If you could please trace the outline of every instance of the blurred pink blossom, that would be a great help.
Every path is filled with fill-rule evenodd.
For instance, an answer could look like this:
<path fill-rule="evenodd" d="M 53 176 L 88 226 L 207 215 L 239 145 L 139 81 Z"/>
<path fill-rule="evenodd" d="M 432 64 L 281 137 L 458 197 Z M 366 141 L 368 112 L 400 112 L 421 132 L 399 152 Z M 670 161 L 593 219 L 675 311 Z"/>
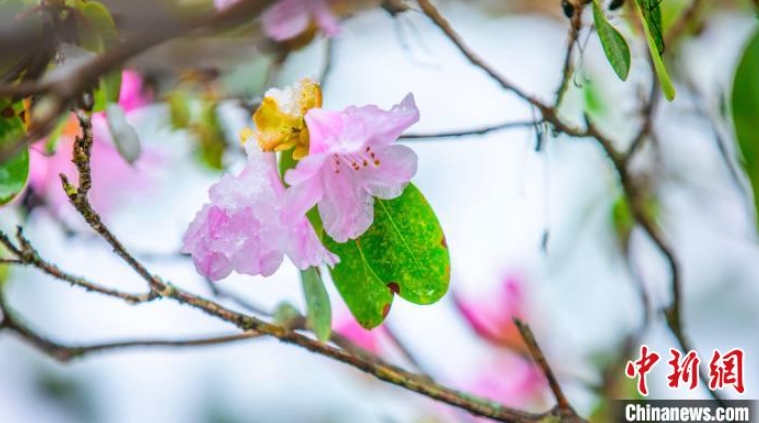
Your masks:
<path fill-rule="evenodd" d="M 322 32 L 329 36 L 335 36 L 339 31 L 339 24 L 337 18 L 331 11 L 328 0 L 281 0 L 265 10 L 262 15 L 262 26 L 264 34 L 272 40 L 280 42 L 295 38 L 308 30 L 313 21 Z M 222 11 L 238 1 L 236 0 L 215 0 L 215 8 Z"/>
<path fill-rule="evenodd" d="M 149 188 L 156 172 L 163 161 L 157 152 L 145 148 L 142 155 L 134 164 L 130 165 L 121 157 L 112 141 L 104 113 L 97 113 L 92 117 L 93 131 L 92 170 L 93 184 L 90 194 L 90 200 L 96 210 L 102 214 L 107 214 L 120 205 L 126 194 L 138 192 Z M 29 185 L 35 193 L 43 199 L 51 211 L 57 214 L 68 205 L 68 199 L 63 190 L 59 175 L 64 174 L 72 181 L 77 181 L 77 172 L 72 160 L 72 149 L 75 137 L 81 132 L 75 117 L 71 116 L 58 140 L 55 153 L 47 155 L 42 152 L 44 141 L 36 142 L 30 153 L 30 168 Z M 150 97 L 144 94 L 142 80 L 136 72 L 124 71 L 119 104 L 127 111 L 133 111 L 150 103 Z"/>
<path fill-rule="evenodd" d="M 417 169 L 417 155 L 406 146 L 394 144 L 402 132 L 419 120 L 419 112 L 410 93 L 404 100 L 389 111 L 384 111 L 375 106 L 350 107 L 341 112 L 313 109 L 308 112 L 305 117 L 310 136 L 309 155 L 300 161 L 295 169 L 289 170 L 284 177 L 289 186 L 286 198 L 286 206 L 290 216 L 302 216 L 316 204 L 326 231 L 336 242 L 344 242 L 358 237 L 366 231 L 373 221 L 374 196 L 383 199 L 391 199 L 400 196 Z"/>
<path fill-rule="evenodd" d="M 501 352 L 488 361 L 484 363 L 479 373 L 467 387 L 472 393 L 497 402 L 506 406 L 520 408 L 533 407 L 541 405 L 547 385 L 545 377 L 537 366 L 527 358 L 515 353 Z"/>
<path fill-rule="evenodd" d="M 322 245 L 309 221 L 302 215 L 292 223 L 283 221 L 282 206 L 285 188 L 278 174 L 275 153 L 263 152 L 255 141 L 246 142 L 248 161 L 243 171 L 238 175 L 227 174 L 209 190 L 210 202 L 199 211 L 185 234 L 182 252 L 191 254 L 198 272 L 212 280 L 221 280 L 233 271 L 244 274 L 269 276 L 278 269 L 286 254 L 300 270 L 326 263 L 332 266 L 339 260 Z"/>
<path fill-rule="evenodd" d="M 524 289 L 519 278 L 512 276 L 505 278 L 498 291 L 482 300 L 476 301 L 465 299 L 458 293 L 454 293 L 453 297 L 455 306 L 464 318 L 467 324 L 482 338 L 496 345 L 507 347 L 520 351 L 525 351 L 525 347 L 518 330 L 512 321 L 514 317 L 522 319 L 526 318 L 526 312 Z"/>
<path fill-rule="evenodd" d="M 123 109 L 127 113 L 145 106 L 152 102 L 152 95 L 146 91 L 142 78 L 137 72 L 129 70 L 122 71 L 122 82 L 119 99 L 119 104 Z"/>
<path fill-rule="evenodd" d="M 335 331 L 365 350 L 377 356 L 381 356 L 383 352 L 383 338 L 388 337 L 383 326 L 379 326 L 371 330 L 365 329 L 357 322 L 355 318 L 347 313 L 345 318 L 337 322 L 335 326 Z"/>

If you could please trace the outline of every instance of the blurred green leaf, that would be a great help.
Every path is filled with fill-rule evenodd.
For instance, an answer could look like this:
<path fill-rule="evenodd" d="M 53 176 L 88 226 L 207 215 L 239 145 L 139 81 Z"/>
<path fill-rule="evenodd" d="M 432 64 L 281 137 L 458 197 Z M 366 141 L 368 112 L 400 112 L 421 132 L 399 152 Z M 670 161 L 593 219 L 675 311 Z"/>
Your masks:
<path fill-rule="evenodd" d="M 759 30 L 753 34 L 744 51 L 735 74 L 732 89 L 732 113 L 738 145 L 743 157 L 743 166 L 747 174 L 753 190 L 756 210 L 759 211 Z"/>
<path fill-rule="evenodd" d="M 642 24 L 647 42 L 658 78 L 665 96 L 668 101 L 672 101 L 675 97 L 676 93 L 675 88 L 668 74 L 661 55 L 664 50 L 663 40 L 661 30 L 662 26 L 661 19 L 661 15 L 658 3 L 659 0 L 636 0 L 635 2 Z"/>
<path fill-rule="evenodd" d="M 282 325 L 288 324 L 294 319 L 298 318 L 301 314 L 295 306 L 290 303 L 285 301 L 277 305 L 274 311 L 273 316 L 275 323 Z"/>
<path fill-rule="evenodd" d="M 110 103 L 106 109 L 106 113 L 109 129 L 114 143 L 119 153 L 124 160 L 131 164 L 138 160 L 141 154 L 141 145 L 139 137 L 135 129 L 128 122 L 122 108 L 116 103 Z"/>
<path fill-rule="evenodd" d="M 78 8 L 81 17 L 77 21 L 77 32 L 81 47 L 99 55 L 119 42 L 118 31 L 114 21 L 108 9 L 101 3 L 94 1 L 80 2 Z M 103 111 L 107 104 L 118 102 L 121 85 L 122 69 L 118 68 L 101 79 L 99 88 L 95 92 L 95 100 L 94 111 Z"/>
<path fill-rule="evenodd" d="M 583 84 L 584 105 L 584 112 L 595 118 L 604 115 L 608 108 L 597 81 L 596 83 L 590 81 Z"/>
<path fill-rule="evenodd" d="M 27 143 L 24 143 L 19 152 L 0 164 L 0 205 L 6 204 L 18 195 L 23 189 L 26 183 L 29 173 L 29 148 Z M 14 114 L 11 116 L 5 116 L 6 111 L 12 110 L 12 106 L 7 106 L 3 107 L 0 103 L 0 138 L 0 149 L 5 148 L 16 142 L 25 135 L 25 126 L 19 117 Z"/>
<path fill-rule="evenodd" d="M 450 276 L 450 259 L 445 237 L 434 212 L 422 194 L 414 185 L 410 184 L 401 196 L 392 200 L 375 199 L 375 218 L 371 227 L 358 239 L 339 244 L 324 235 L 325 246 L 340 257 L 341 261 L 331 272 L 338 289 L 356 318 L 364 327 L 371 328 L 381 323 L 389 310 L 394 293 L 413 303 L 420 304 L 430 304 L 439 300 L 447 292 Z"/>
<path fill-rule="evenodd" d="M 59 140 L 69 123 L 69 115 L 64 115 L 58 119 L 57 123 L 53 129 L 47 137 L 45 141 L 45 150 L 46 154 L 50 155 L 54 154 L 57 149 L 58 143 Z"/>
<path fill-rule="evenodd" d="M 630 236 L 636 224 L 635 218 L 633 214 L 626 196 L 621 193 L 616 199 L 612 207 L 612 220 L 614 229 L 623 251 L 627 250 L 629 243 Z M 659 204 L 655 197 L 647 197 L 644 204 L 644 211 L 649 219 L 653 219 L 654 221 L 658 220 L 659 214 Z"/>
<path fill-rule="evenodd" d="M 631 64 L 631 57 L 629 47 L 625 39 L 620 32 L 609 23 L 598 3 L 598 0 L 593 1 L 593 8 L 594 22 L 605 54 L 615 72 L 620 79 L 624 81 L 627 79 Z"/>
<path fill-rule="evenodd" d="M 319 269 L 312 267 L 304 271 L 301 271 L 301 278 L 303 290 L 307 306 L 307 320 L 309 327 L 314 333 L 320 341 L 325 342 L 329 340 L 331 333 L 331 310 L 330 299 L 323 282 Z"/>
<path fill-rule="evenodd" d="M 167 101 L 169 107 L 171 127 L 176 130 L 187 128 L 189 126 L 192 114 L 189 103 L 189 98 L 183 91 L 176 89 L 168 96 Z"/>
<path fill-rule="evenodd" d="M 199 152 L 202 162 L 211 168 L 220 171 L 223 167 L 223 157 L 226 147 L 226 141 L 217 114 L 217 103 L 210 101 L 203 101 L 201 105 L 197 118 L 190 126 L 190 127 L 197 137 L 200 148 Z"/>

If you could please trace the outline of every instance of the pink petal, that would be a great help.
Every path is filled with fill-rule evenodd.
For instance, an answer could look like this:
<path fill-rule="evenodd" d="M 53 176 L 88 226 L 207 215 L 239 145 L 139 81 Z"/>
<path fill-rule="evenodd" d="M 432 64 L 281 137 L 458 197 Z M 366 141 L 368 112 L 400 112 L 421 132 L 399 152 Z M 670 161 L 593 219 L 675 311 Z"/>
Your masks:
<path fill-rule="evenodd" d="M 375 106 L 366 106 L 349 110 L 348 113 L 352 115 L 357 119 L 364 120 L 370 129 L 370 144 L 378 146 L 386 146 L 395 142 L 406 129 L 418 122 L 420 115 L 414 100 L 413 94 L 408 94 L 400 104 L 396 105 L 389 111 L 385 111 Z"/>
<path fill-rule="evenodd" d="M 309 110 L 305 116 L 305 121 L 309 131 L 310 140 L 309 155 L 314 155 L 324 153 L 331 150 L 336 139 L 343 133 L 345 126 L 345 114 L 341 112 L 331 111 L 318 108 Z"/>
<path fill-rule="evenodd" d="M 323 198 L 324 192 L 320 177 L 316 176 L 314 178 L 292 186 L 285 192 L 284 211 L 284 218 L 288 221 L 295 221 L 303 216 Z"/>
<path fill-rule="evenodd" d="M 299 269 L 303 270 L 313 266 L 319 266 L 322 262 L 331 267 L 335 266 L 339 261 L 338 257 L 327 250 L 323 245 L 317 236 L 313 227 L 307 219 L 304 218 L 294 226 L 294 235 L 286 249 L 286 253 L 291 260 Z"/>
<path fill-rule="evenodd" d="M 328 36 L 336 36 L 340 31 L 339 26 L 339 22 L 335 15 L 331 11 L 328 4 L 325 0 L 314 1 L 313 11 L 314 17 L 320 29 Z"/>
<path fill-rule="evenodd" d="M 392 199 L 401 195 L 405 187 L 416 173 L 417 167 L 417 156 L 410 148 L 400 145 L 393 145 L 377 153 L 376 156 L 380 164 L 375 168 L 370 167 L 363 170 L 361 174 L 365 187 L 370 194 L 382 199 Z"/>
<path fill-rule="evenodd" d="M 299 161 L 296 167 L 287 171 L 284 178 L 286 183 L 289 185 L 297 185 L 305 182 L 317 177 L 319 172 L 327 159 L 326 155 L 316 153 L 318 154 L 311 154 Z"/>
<path fill-rule="evenodd" d="M 294 38 L 302 33 L 307 29 L 311 19 L 308 7 L 306 2 L 314 0 L 281 0 L 264 11 L 261 18 L 264 35 L 275 41 L 283 41 Z"/>
<path fill-rule="evenodd" d="M 480 303 L 473 302 L 463 299 L 458 293 L 454 293 L 453 298 L 454 304 L 468 325 L 481 337 L 487 340 L 497 343 L 499 335 L 499 325 L 491 319 L 493 316 L 483 310 L 484 306 Z"/>
<path fill-rule="evenodd" d="M 373 222 L 374 213 L 374 200 L 371 195 L 358 185 L 358 181 L 343 174 L 336 174 L 325 171 L 324 176 L 325 190 L 323 198 L 318 204 L 318 209 L 324 225 L 324 229 L 336 242 L 345 242 L 350 239 L 357 238 L 366 231 Z"/>
<path fill-rule="evenodd" d="M 210 248 L 210 240 L 220 228 L 224 227 L 229 219 L 223 210 L 215 206 L 205 205 L 197 214 L 184 236 L 182 252 L 192 254 L 193 261 L 198 272 L 212 280 L 218 280 L 230 275 L 233 266 L 227 256 Z"/>

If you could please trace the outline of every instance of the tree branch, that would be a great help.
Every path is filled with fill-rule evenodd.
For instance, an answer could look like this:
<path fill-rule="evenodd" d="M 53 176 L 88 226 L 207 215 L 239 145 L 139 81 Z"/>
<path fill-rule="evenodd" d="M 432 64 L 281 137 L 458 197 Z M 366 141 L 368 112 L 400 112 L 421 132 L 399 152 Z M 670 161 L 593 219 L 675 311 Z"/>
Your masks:
<path fill-rule="evenodd" d="M 569 81 L 571 80 L 574 69 L 572 58 L 574 47 L 577 43 L 582 25 L 582 15 L 584 4 L 580 5 L 570 2 L 573 12 L 570 18 L 570 25 L 564 61 L 561 81 L 556 93 L 556 99 L 554 104 L 554 108 L 559 109 L 569 85 Z"/>
<path fill-rule="evenodd" d="M 96 344 L 75 346 L 59 343 L 37 333 L 20 321 L 16 315 L 5 302 L 3 294 L 0 290 L 0 308 L 4 311 L 4 316 L 0 330 L 9 330 L 45 354 L 56 360 L 64 363 L 93 354 L 120 350 L 149 347 L 154 348 L 175 348 L 222 345 L 244 340 L 261 337 L 260 333 L 252 331 L 229 335 L 179 340 L 163 340 L 159 339 L 129 340 Z"/>
<path fill-rule="evenodd" d="M 140 294 L 135 294 L 127 293 L 104 287 L 89 281 L 87 279 L 68 274 L 55 265 L 41 258 L 37 250 L 33 248 L 29 242 L 23 235 L 22 229 L 19 227 L 16 236 L 19 244 L 18 248 L 5 233 L 0 232 L 0 243 L 14 255 L 17 259 L 3 259 L 0 263 L 34 267 L 46 274 L 55 278 L 68 282 L 73 286 L 77 286 L 91 292 L 95 292 L 120 299 L 132 304 L 138 304 L 154 300 L 158 296 L 152 293 Z"/>
<path fill-rule="evenodd" d="M 539 110 L 544 121 L 552 125 L 555 131 L 576 138 L 594 138 L 613 164 L 631 208 L 632 215 L 663 255 L 670 269 L 673 298 L 671 305 L 665 310 L 666 322 L 682 347 L 688 344 L 683 332 L 681 318 L 682 298 L 679 266 L 673 251 L 646 210 L 643 193 L 636 184 L 626 165 L 626 156 L 615 149 L 613 141 L 599 131 L 586 116 L 586 130 L 579 129 L 561 119 L 556 109 L 527 94 L 508 81 L 473 52 L 429 0 L 417 0 L 422 10 L 435 25 L 439 27 L 464 56 L 475 66 L 481 69 L 504 89 L 513 93 Z"/>
<path fill-rule="evenodd" d="M 529 350 L 530 354 L 534 360 L 541 369 L 548 381 L 551 390 L 557 402 L 557 408 L 561 415 L 569 419 L 576 419 L 580 420 L 568 401 L 561 388 L 555 375 L 537 342 L 533 333 L 529 327 L 518 318 L 514 318 L 513 321 L 520 333 Z"/>
<path fill-rule="evenodd" d="M 78 115 L 84 136 L 78 137 L 74 146 L 74 161 L 79 172 L 79 186 L 75 188 L 64 179 L 64 186 L 72 204 L 89 225 L 112 246 L 116 253 L 138 273 L 151 287 L 151 291 L 163 297 L 190 306 L 234 325 L 246 332 L 251 332 L 276 338 L 283 342 L 299 346 L 316 353 L 344 363 L 372 375 L 381 380 L 445 403 L 465 410 L 473 414 L 504 422 L 530 423 L 543 421 L 549 416 L 558 416 L 558 410 L 551 410 L 542 414 L 534 414 L 510 408 L 443 386 L 426 377 L 410 373 L 379 358 L 371 356 L 367 353 L 359 353 L 325 344 L 297 332 L 289 327 L 270 323 L 255 317 L 236 312 L 225 307 L 184 290 L 153 275 L 133 257 L 106 227 L 92 208 L 87 197 L 87 186 L 90 170 L 91 150 L 88 146 L 88 116 L 80 111 Z M 31 342 L 44 349 L 54 348 L 54 344 L 42 338 L 31 338 Z M 4 325 L 13 324 L 13 319 L 9 324 L 7 311 Z"/>
<path fill-rule="evenodd" d="M 432 139 L 447 138 L 455 138 L 467 136 L 482 135 L 492 132 L 511 129 L 522 128 L 533 128 L 538 122 L 533 121 L 516 121 L 512 122 L 507 122 L 502 124 L 467 130 L 421 134 L 402 134 L 399 139 L 408 140 Z"/>

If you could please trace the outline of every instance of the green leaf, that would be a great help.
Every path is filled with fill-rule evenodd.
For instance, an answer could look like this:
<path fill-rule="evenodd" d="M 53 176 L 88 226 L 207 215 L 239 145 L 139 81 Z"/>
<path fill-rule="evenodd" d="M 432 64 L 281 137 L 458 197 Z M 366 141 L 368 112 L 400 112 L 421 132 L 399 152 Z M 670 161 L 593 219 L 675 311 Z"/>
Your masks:
<path fill-rule="evenodd" d="M 28 144 L 25 143 L 19 152 L 0 164 L 0 205 L 6 204 L 18 195 L 23 189 L 26 183 L 29 173 L 29 157 Z M 0 150 L 6 148 L 16 142 L 24 136 L 25 132 L 24 124 L 18 116 L 14 115 L 9 117 L 0 116 Z M 4 106 L 0 110 L 7 110 Z"/>
<path fill-rule="evenodd" d="M 139 137 L 135 129 L 128 122 L 122 108 L 116 103 L 110 103 L 106 108 L 106 113 L 109 129 L 114 143 L 121 157 L 126 161 L 131 164 L 138 160 L 141 154 L 141 145 Z"/>
<path fill-rule="evenodd" d="M 593 9 L 594 21 L 604 52 L 618 77 L 624 81 L 627 79 L 631 64 L 631 56 L 628 44 L 622 34 L 608 22 L 597 0 L 593 1 Z"/>
<path fill-rule="evenodd" d="M 674 86 L 668 74 L 662 59 L 661 54 L 663 53 L 664 47 L 661 31 L 661 15 L 658 4 L 658 0 L 636 0 L 635 4 L 641 19 L 645 35 L 659 81 L 666 99 L 671 102 L 674 99 L 676 94 Z"/>
<path fill-rule="evenodd" d="M 732 113 L 736 136 L 743 159 L 743 166 L 747 174 L 753 190 L 756 209 L 759 211 L 759 31 L 753 35 L 744 51 L 735 74 L 732 90 Z"/>
<path fill-rule="evenodd" d="M 331 275 L 336 287 L 353 315 L 361 326 L 370 329 L 380 325 L 389 312 L 393 299 L 393 293 L 373 271 L 363 256 L 359 241 L 355 240 L 340 244 L 333 241 L 330 236 L 324 236 L 325 245 L 328 249 L 340 257 L 340 263 L 331 270 Z"/>
<path fill-rule="evenodd" d="M 301 272 L 301 278 L 303 290 L 307 306 L 307 322 L 309 327 L 314 333 L 320 341 L 325 342 L 329 340 L 331 333 L 331 312 L 330 299 L 323 282 L 318 268 L 313 267 Z"/>
<path fill-rule="evenodd" d="M 279 164 L 278 162 L 279 168 L 279 172 L 283 179 L 285 174 L 288 170 L 296 168 L 297 162 L 293 157 L 294 148 L 289 150 L 283 151 L 280 153 Z"/>
<path fill-rule="evenodd" d="M 373 225 L 358 239 L 342 244 L 338 244 L 325 235 L 324 240 L 327 247 L 341 258 L 341 262 L 331 272 L 338 289 L 356 318 L 364 327 L 371 328 L 381 323 L 389 310 L 394 293 L 415 304 L 430 304 L 439 300 L 447 292 L 450 276 L 450 258 L 445 238 L 435 213 L 419 190 L 410 184 L 401 196 L 392 200 L 375 200 Z"/>
<path fill-rule="evenodd" d="M 77 20 L 77 32 L 81 47 L 89 51 L 100 54 L 119 42 L 118 31 L 109 10 L 102 4 L 94 1 L 89 1 L 84 3 L 80 3 L 78 7 L 81 19 Z M 103 111 L 107 104 L 118 102 L 121 85 L 122 72 L 120 68 L 101 78 L 99 89 L 95 93 L 95 100 L 94 111 Z"/>
<path fill-rule="evenodd" d="M 647 27 L 656 48 L 656 52 L 660 55 L 664 53 L 665 46 L 662 31 L 663 25 L 660 4 L 663 0 L 635 0 L 642 14 L 643 19 Z"/>

